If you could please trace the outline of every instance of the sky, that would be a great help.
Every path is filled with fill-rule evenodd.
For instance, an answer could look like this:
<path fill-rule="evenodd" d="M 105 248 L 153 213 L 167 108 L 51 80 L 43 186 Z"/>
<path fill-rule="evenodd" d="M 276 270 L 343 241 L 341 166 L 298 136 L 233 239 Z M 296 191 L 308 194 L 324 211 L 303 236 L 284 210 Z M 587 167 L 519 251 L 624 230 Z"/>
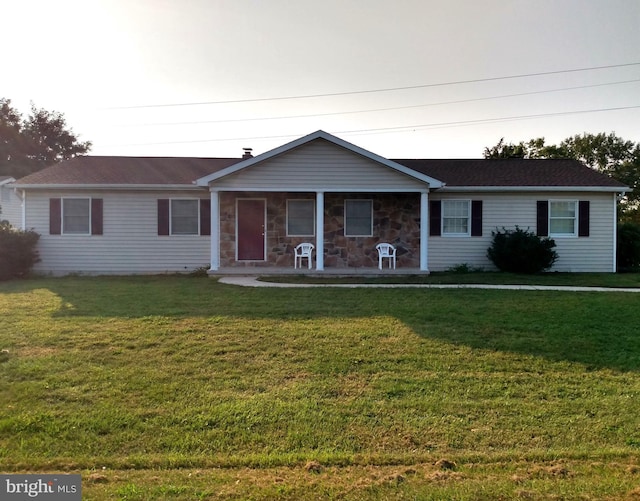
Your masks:
<path fill-rule="evenodd" d="M 245 146 L 259 154 L 320 129 L 387 158 L 481 158 L 484 148 L 495 145 L 503 136 L 508 143 L 544 137 L 550 145 L 575 134 L 610 132 L 640 143 L 640 0 L 102 0 L 3 0 L 2 10 L 0 96 L 11 100 L 14 107 L 27 116 L 32 101 L 38 108 L 61 112 L 76 135 L 93 143 L 90 155 L 240 157 Z"/>

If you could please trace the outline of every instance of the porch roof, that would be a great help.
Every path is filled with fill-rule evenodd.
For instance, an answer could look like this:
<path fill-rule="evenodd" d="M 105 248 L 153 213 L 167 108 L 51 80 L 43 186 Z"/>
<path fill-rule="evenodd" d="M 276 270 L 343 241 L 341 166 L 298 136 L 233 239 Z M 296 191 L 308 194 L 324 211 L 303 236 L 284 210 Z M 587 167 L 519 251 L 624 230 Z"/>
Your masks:
<path fill-rule="evenodd" d="M 198 179 L 195 183 L 201 186 L 208 186 L 215 181 L 248 168 L 254 165 L 286 153 L 311 142 L 320 139 L 327 141 L 337 146 L 345 149 L 384 166 L 427 184 L 429 188 L 434 189 L 440 188 L 445 185 L 438 179 L 429 175 L 378 155 L 359 147 L 321 130 L 317 131 L 255 157 L 252 157 L 223 169 Z"/>

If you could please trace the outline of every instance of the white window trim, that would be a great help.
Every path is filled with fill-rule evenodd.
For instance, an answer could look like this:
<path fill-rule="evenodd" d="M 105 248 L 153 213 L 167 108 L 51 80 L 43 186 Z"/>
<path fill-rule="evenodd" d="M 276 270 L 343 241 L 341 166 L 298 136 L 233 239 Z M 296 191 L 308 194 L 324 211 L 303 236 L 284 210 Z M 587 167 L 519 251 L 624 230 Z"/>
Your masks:
<path fill-rule="evenodd" d="M 579 207 L 578 200 L 572 199 L 554 199 L 552 200 L 548 200 L 548 224 L 549 232 L 548 230 L 549 237 L 558 238 L 578 238 L 579 212 Z M 569 203 L 574 203 L 574 218 L 564 217 L 552 217 L 551 212 L 551 204 L 556 202 Z M 572 233 L 556 233 L 552 232 L 552 224 L 551 226 L 552 219 L 557 220 L 567 220 L 571 219 L 575 222 L 573 226 L 574 230 Z"/>
<path fill-rule="evenodd" d="M 185 198 L 169 198 L 169 235 L 172 236 L 181 237 L 200 236 L 200 223 L 201 219 L 200 208 L 200 198 Z M 197 233 L 183 233 L 173 234 L 173 201 L 175 200 L 179 201 L 184 200 L 189 200 L 197 202 Z"/>
<path fill-rule="evenodd" d="M 91 197 L 61 197 L 60 218 L 60 234 L 70 236 L 90 236 L 92 228 L 92 206 Z M 88 232 L 65 232 L 65 219 L 64 214 L 65 200 L 88 200 Z"/>
<path fill-rule="evenodd" d="M 345 199 L 344 204 L 344 237 L 369 237 L 373 236 L 373 199 Z M 369 234 L 347 234 L 347 202 L 370 202 L 371 207 L 371 211 L 370 215 L 371 225 Z"/>
<path fill-rule="evenodd" d="M 286 218 L 285 222 L 286 228 L 286 235 L 289 237 L 314 237 L 316 233 L 316 203 L 314 199 L 306 198 L 302 199 L 287 199 L 286 208 Z M 289 202 L 293 202 L 310 202 L 313 206 L 313 232 L 310 234 L 295 234 L 289 232 Z"/>
<path fill-rule="evenodd" d="M 443 199 L 441 202 L 441 236 L 448 238 L 462 238 L 471 236 L 471 216 L 472 218 L 471 209 L 471 199 Z M 445 232 L 445 226 L 444 221 L 445 217 L 444 212 L 445 214 L 444 205 L 448 202 L 467 202 L 467 231 L 464 233 L 457 233 Z"/>

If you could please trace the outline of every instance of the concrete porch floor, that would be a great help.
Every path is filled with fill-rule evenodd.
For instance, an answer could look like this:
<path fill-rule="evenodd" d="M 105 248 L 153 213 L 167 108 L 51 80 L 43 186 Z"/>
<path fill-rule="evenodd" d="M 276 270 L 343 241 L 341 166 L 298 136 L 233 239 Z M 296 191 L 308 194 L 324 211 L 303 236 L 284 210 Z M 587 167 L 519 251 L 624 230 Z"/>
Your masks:
<path fill-rule="evenodd" d="M 247 276 L 290 275 L 300 275 L 322 277 L 339 277 L 362 276 L 374 277 L 387 276 L 429 275 L 430 271 L 424 271 L 417 268 L 402 268 L 390 269 L 385 267 L 381 270 L 377 268 L 367 268 L 361 267 L 355 268 L 326 268 L 321 271 L 315 269 L 286 267 L 226 267 L 215 271 L 208 271 L 209 276 Z"/>

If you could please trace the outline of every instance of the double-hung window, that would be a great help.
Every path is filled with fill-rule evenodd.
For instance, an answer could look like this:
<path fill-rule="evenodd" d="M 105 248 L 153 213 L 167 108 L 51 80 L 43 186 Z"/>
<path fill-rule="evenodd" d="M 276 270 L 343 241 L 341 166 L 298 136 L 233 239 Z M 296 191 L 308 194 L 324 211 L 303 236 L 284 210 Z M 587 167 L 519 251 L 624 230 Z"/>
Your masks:
<path fill-rule="evenodd" d="M 372 236 L 373 232 L 373 205 L 372 200 L 345 200 L 345 236 Z"/>
<path fill-rule="evenodd" d="M 450 236 L 470 236 L 470 200 L 442 200 L 442 234 Z"/>
<path fill-rule="evenodd" d="M 577 201 L 559 201 L 551 200 L 549 203 L 549 236 L 576 236 L 577 207 Z"/>
<path fill-rule="evenodd" d="M 91 206 L 89 198 L 62 198 L 62 234 L 76 234 L 89 235 L 91 232 Z"/>
<path fill-rule="evenodd" d="M 287 200 L 287 236 L 315 236 L 315 200 L 309 199 L 301 199 L 295 200 Z"/>
<path fill-rule="evenodd" d="M 171 199 L 171 235 L 199 235 L 199 199 Z"/>

